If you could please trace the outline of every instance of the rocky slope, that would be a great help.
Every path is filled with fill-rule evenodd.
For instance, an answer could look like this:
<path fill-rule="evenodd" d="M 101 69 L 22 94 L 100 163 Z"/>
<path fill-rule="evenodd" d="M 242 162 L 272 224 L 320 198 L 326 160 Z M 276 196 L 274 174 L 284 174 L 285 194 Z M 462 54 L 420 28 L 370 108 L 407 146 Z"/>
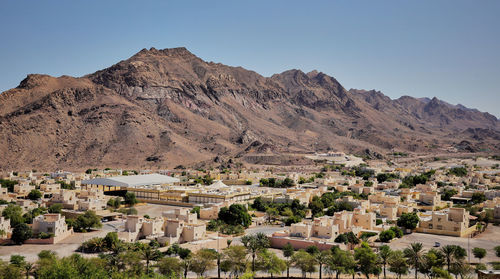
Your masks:
<path fill-rule="evenodd" d="M 130 58 L 101 71 L 78 78 L 64 76 L 57 78 L 44 75 L 29 75 L 18 87 L 0 94 L 0 169 L 37 168 L 84 168 L 89 166 L 132 167 L 171 167 L 203 161 L 220 161 L 230 158 L 244 162 L 259 163 L 301 163 L 302 159 L 291 155 L 316 151 L 341 150 L 348 152 L 385 154 L 393 149 L 414 152 L 433 152 L 450 146 L 465 147 L 467 151 L 487 150 L 499 150 L 499 121 L 492 115 L 460 106 L 454 106 L 437 99 L 418 99 L 404 96 L 394 101 L 377 91 L 347 90 L 335 79 L 323 73 L 292 70 L 266 77 L 240 67 L 232 67 L 202 60 L 183 48 L 158 50 L 153 48 L 148 50 L 144 49 Z"/>

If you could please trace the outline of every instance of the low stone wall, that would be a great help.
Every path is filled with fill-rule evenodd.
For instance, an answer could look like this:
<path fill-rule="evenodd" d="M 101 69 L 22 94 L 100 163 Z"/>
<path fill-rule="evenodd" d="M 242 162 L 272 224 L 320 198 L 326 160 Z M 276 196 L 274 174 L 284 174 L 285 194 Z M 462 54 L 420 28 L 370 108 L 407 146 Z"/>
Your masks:
<path fill-rule="evenodd" d="M 326 250 L 330 249 L 334 246 L 338 246 L 344 248 L 345 245 L 337 243 L 330 242 L 318 241 L 302 239 L 298 239 L 285 237 L 280 237 L 272 236 L 268 237 L 271 243 L 272 248 L 282 249 L 286 244 L 290 243 L 294 249 L 298 250 L 301 249 L 305 249 L 310 246 L 316 246 L 320 250 Z"/>
<path fill-rule="evenodd" d="M 164 200 L 146 199 L 141 198 L 137 198 L 138 201 L 145 203 L 157 204 L 166 205 L 178 206 L 187 207 L 193 207 L 196 205 L 192 203 L 181 202 Z"/>
<path fill-rule="evenodd" d="M 55 244 L 59 242 L 72 234 L 73 234 L 73 229 L 70 229 L 64 234 L 54 237 L 43 239 L 29 239 L 24 242 L 24 244 Z"/>
<path fill-rule="evenodd" d="M 436 229 L 418 228 L 417 227 L 416 232 L 423 233 L 452 236 L 459 237 L 466 237 L 476 231 L 476 225 L 473 226 L 468 228 L 468 229 L 461 231 L 438 230 Z"/>

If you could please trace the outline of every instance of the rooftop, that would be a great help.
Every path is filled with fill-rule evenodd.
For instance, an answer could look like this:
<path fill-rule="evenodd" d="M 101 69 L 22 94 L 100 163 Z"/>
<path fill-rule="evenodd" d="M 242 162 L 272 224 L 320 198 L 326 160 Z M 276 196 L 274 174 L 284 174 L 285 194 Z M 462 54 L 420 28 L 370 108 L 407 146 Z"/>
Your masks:
<path fill-rule="evenodd" d="M 89 184 L 109 186 L 128 187 L 133 187 L 154 185 L 169 184 L 181 181 L 177 178 L 169 176 L 157 174 L 147 174 L 145 175 L 140 175 L 122 176 L 110 177 L 96 178 L 88 180 L 83 180 L 81 184 Z"/>

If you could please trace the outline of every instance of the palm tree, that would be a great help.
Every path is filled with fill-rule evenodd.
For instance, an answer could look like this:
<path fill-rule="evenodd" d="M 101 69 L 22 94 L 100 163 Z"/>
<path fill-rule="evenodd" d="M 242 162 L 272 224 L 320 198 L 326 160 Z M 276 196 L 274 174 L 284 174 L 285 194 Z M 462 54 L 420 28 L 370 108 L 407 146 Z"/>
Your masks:
<path fill-rule="evenodd" d="M 140 248 L 140 252 L 142 259 L 146 261 L 146 271 L 148 275 L 150 272 L 149 265 L 150 267 L 150 261 L 156 260 L 161 257 L 161 253 L 156 249 L 153 248 L 149 245 L 147 244 Z"/>
<path fill-rule="evenodd" d="M 29 276 L 34 267 L 34 265 L 32 263 L 28 262 L 26 262 L 24 266 L 25 274 L 26 275 L 26 279 L 29 279 Z"/>
<path fill-rule="evenodd" d="M 386 279 L 386 266 L 390 257 L 392 253 L 392 251 L 388 245 L 382 245 L 379 249 L 379 256 L 381 260 L 382 266 L 383 264 L 383 269 L 384 279 Z"/>
<path fill-rule="evenodd" d="M 450 270 L 451 264 L 453 260 L 453 255 L 455 251 L 455 246 L 453 245 L 446 245 L 441 248 L 441 252 L 442 251 L 446 261 L 448 271 Z"/>
<path fill-rule="evenodd" d="M 418 277 L 418 270 L 419 264 L 421 260 L 423 251 L 422 252 L 423 247 L 422 243 L 411 243 L 409 247 L 405 249 L 404 248 L 404 253 L 405 257 L 409 259 L 411 261 L 411 265 L 415 268 L 415 279 L 419 278 Z"/>
<path fill-rule="evenodd" d="M 265 234 L 263 233 L 258 233 L 254 235 L 246 235 L 241 238 L 241 241 L 244 245 L 247 250 L 251 253 L 252 257 L 252 272 L 255 272 L 255 259 L 257 252 L 261 250 L 270 246 L 270 244 L 269 240 Z"/>
<path fill-rule="evenodd" d="M 326 250 L 319 253 L 317 253 L 314 255 L 315 259 L 319 266 L 319 279 L 322 279 L 322 268 L 324 264 L 328 262 L 328 260 L 331 255 L 331 251 L 330 250 Z"/>

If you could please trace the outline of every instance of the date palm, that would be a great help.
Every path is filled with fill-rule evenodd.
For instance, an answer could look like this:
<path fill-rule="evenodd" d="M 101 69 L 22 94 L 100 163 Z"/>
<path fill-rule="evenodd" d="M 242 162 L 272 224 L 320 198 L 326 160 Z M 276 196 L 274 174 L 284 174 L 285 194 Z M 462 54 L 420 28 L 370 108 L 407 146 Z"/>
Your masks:
<path fill-rule="evenodd" d="M 255 259 L 257 252 L 261 250 L 270 246 L 270 244 L 269 240 L 265 234 L 263 233 L 258 233 L 254 235 L 246 235 L 241 238 L 241 241 L 247 250 L 251 253 L 252 257 L 252 272 L 255 272 Z"/>
<path fill-rule="evenodd" d="M 410 260 L 411 264 L 415 270 L 415 279 L 419 278 L 418 277 L 418 269 L 423 253 L 423 247 L 422 243 L 421 243 L 415 242 L 417 243 L 411 243 L 409 247 L 405 249 L 404 250 L 404 256 Z"/>
<path fill-rule="evenodd" d="M 379 248 L 379 253 L 378 253 L 381 260 L 382 266 L 383 264 L 383 269 L 384 279 L 386 279 L 386 267 L 389 259 L 392 253 L 392 251 L 388 245 L 384 245 Z"/>

